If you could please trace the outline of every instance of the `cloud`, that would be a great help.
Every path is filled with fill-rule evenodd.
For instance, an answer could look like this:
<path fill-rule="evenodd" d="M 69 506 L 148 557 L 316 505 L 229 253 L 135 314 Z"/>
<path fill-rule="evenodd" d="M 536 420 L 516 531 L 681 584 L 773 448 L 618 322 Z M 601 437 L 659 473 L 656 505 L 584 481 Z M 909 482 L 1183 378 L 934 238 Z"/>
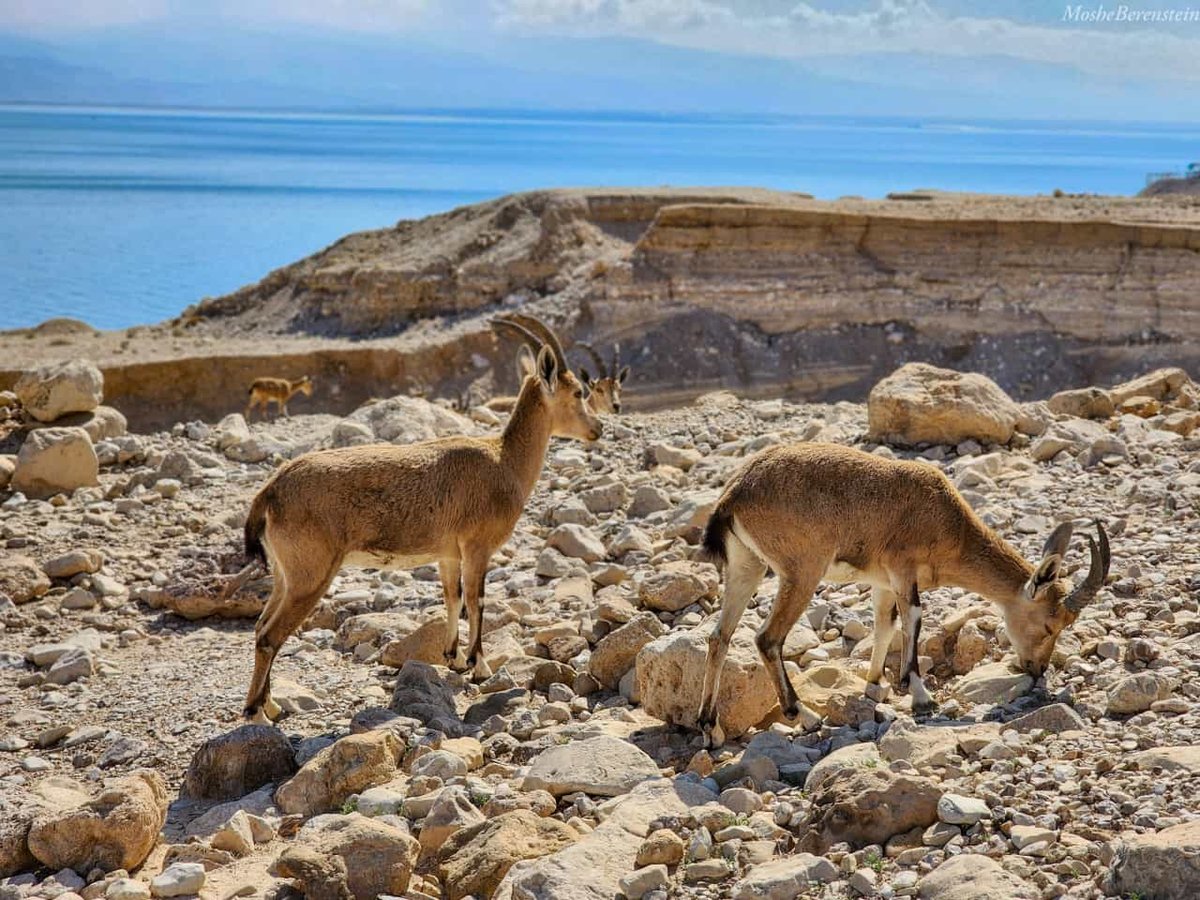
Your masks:
<path fill-rule="evenodd" d="M 168 24 L 201 21 L 265 24 L 294 24 L 313 25 L 351 31 L 389 31 L 404 30 L 419 22 L 426 10 L 426 0 L 0 0 L 0 28 L 22 31 L 75 31 L 159 21 Z"/>
<path fill-rule="evenodd" d="M 1004 56 L 1019 60 L 1067 66 L 1094 77 L 1108 79 L 1200 80 L 1200 22 L 1102 22 L 1092 26 L 1066 22 L 1019 22 L 1000 17 L 946 14 L 926 0 L 879 0 L 856 11 L 835 11 L 807 2 L 783 3 L 724 0 L 498 0 L 493 4 L 499 24 L 506 29 L 584 36 L 634 37 L 703 50 L 816 61 L 824 58 L 886 53 L 957 57 Z"/>

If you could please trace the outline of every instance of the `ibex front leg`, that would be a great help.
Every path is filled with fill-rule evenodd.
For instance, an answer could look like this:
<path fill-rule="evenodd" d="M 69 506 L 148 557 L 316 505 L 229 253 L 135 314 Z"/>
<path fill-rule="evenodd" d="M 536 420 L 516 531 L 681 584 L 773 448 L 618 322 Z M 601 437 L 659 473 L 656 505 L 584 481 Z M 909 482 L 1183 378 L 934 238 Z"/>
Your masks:
<path fill-rule="evenodd" d="M 443 651 L 443 658 L 446 666 L 456 671 L 463 671 L 466 666 L 465 659 L 459 647 L 458 625 L 462 606 L 462 599 L 460 587 L 461 563 L 459 559 L 442 559 L 439 563 L 439 571 L 446 607 L 446 630 Z"/>
<path fill-rule="evenodd" d="M 490 554 L 486 549 L 471 548 L 464 554 L 463 567 L 463 591 L 469 626 L 469 630 L 466 666 L 472 669 L 475 681 L 483 681 L 492 674 L 484 658 L 482 647 L 482 610 L 485 593 L 485 581 Z"/>
<path fill-rule="evenodd" d="M 911 694 L 913 715 L 928 714 L 936 708 L 936 703 L 926 688 L 920 675 L 918 664 L 919 644 L 922 620 L 922 609 L 918 586 L 914 581 L 910 586 L 907 596 L 901 599 L 900 606 L 903 642 L 898 684 L 902 688 L 908 686 Z"/>

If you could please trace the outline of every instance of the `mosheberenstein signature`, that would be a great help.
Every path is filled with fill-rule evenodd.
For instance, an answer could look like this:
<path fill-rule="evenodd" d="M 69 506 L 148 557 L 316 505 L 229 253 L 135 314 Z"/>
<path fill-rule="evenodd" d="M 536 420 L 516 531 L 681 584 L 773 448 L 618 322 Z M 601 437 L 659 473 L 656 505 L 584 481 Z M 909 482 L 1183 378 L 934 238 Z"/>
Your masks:
<path fill-rule="evenodd" d="M 1158 9 L 1148 9 L 1124 4 L 1109 6 L 1102 3 L 1094 6 L 1088 6 L 1081 4 L 1067 4 L 1064 8 L 1063 21 L 1077 23 L 1114 23 L 1159 24 L 1200 23 L 1200 7 L 1182 7 Z"/>

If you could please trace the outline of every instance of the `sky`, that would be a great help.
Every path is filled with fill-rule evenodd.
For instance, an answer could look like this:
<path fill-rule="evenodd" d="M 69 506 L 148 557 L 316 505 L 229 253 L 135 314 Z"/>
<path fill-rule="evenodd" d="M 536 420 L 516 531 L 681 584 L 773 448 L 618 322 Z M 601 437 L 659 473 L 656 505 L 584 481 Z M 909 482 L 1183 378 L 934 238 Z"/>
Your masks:
<path fill-rule="evenodd" d="M 1200 7 L 1161 0 L 1064 4 L 1047 0 L 440 0 L 0 0 L 0 101 L 82 102 L 355 108 L 499 107 L 770 113 L 953 115 L 1006 118 L 1090 118 L 1187 121 L 1200 117 Z"/>

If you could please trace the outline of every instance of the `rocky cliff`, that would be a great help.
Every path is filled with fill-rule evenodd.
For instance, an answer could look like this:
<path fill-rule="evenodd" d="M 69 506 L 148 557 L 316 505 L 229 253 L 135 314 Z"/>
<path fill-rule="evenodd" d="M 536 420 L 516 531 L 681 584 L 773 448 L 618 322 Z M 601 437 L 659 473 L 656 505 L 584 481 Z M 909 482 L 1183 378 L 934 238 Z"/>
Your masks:
<path fill-rule="evenodd" d="M 1200 369 L 1200 207 L 1190 198 L 1010 198 L 916 193 L 899 200 L 822 202 L 800 195 L 749 189 L 598 189 L 549 191 L 516 195 L 375 231 L 355 234 L 232 295 L 202 301 L 174 323 L 172 340 L 155 342 L 147 331 L 124 356 L 106 356 L 104 339 L 85 348 L 104 367 L 112 395 L 140 426 L 165 424 L 189 415 L 212 417 L 239 407 L 248 381 L 258 375 L 312 373 L 318 380 L 314 408 L 343 413 L 370 396 L 412 390 L 453 397 L 474 383 L 483 392 L 512 387 L 511 348 L 493 340 L 486 319 L 502 305 L 524 304 L 561 327 L 567 340 L 586 339 L 602 347 L 619 341 L 634 370 L 628 400 L 656 406 L 718 386 L 809 399 L 862 398 L 871 383 L 907 360 L 985 372 L 1017 396 L 1036 397 L 1070 385 L 1111 382 L 1160 364 Z M 0 388 L 14 379 L 18 362 L 46 361 L 55 351 L 10 337 L 0 347 L 14 370 L 0 373 Z"/>

